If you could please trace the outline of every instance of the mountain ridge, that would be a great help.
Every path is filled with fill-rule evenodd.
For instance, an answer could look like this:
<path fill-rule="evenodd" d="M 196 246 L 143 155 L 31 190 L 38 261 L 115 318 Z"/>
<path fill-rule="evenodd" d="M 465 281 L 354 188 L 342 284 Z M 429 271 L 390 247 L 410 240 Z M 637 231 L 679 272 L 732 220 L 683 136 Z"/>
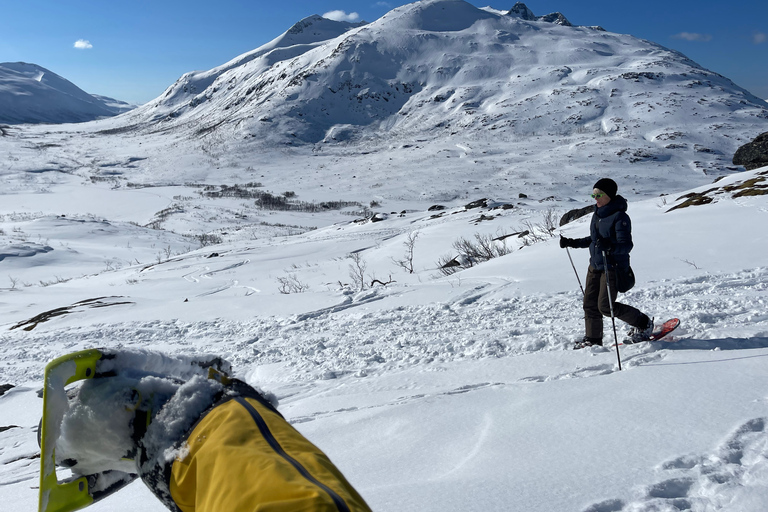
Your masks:
<path fill-rule="evenodd" d="M 89 94 L 59 75 L 39 65 L 23 62 L 7 63 L 0 63 L 0 123 L 16 124 L 31 123 L 76 123 L 90 121 L 101 118 L 114 116 L 131 110 L 135 106 L 107 97 Z"/>
<path fill-rule="evenodd" d="M 393 136 L 440 137 L 447 133 L 493 131 L 517 138 L 542 133 L 558 135 L 585 132 L 607 134 L 624 132 L 644 140 L 660 134 L 697 132 L 692 144 L 724 152 L 734 151 L 726 137 L 711 138 L 709 131 L 723 131 L 723 125 L 746 133 L 768 118 L 768 104 L 724 77 L 703 68 L 680 53 L 651 42 L 590 27 L 577 27 L 560 22 L 559 13 L 536 18 L 524 4 L 515 4 L 518 12 L 501 16 L 459 0 L 425 0 L 393 9 L 376 21 L 344 30 L 331 39 L 315 40 L 310 44 L 267 48 L 255 59 L 241 56 L 210 73 L 211 79 L 181 93 L 187 74 L 164 95 L 127 116 L 124 123 L 150 130 L 176 128 L 195 138 L 211 132 L 261 145 L 334 144 Z M 718 119 L 704 126 L 693 126 L 692 118 Z M 678 149 L 661 146 L 660 151 Z"/>

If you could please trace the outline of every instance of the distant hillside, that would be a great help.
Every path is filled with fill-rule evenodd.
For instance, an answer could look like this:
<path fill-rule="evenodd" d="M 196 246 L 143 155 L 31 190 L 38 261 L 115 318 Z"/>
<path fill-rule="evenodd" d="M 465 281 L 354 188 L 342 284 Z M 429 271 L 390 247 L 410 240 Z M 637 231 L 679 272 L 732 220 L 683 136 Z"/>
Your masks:
<path fill-rule="evenodd" d="M 110 98 L 88 94 L 64 78 L 36 64 L 18 63 L 0 63 L 0 123 L 12 124 L 33 123 L 75 123 L 113 116 L 133 109 L 132 105 Z"/>
<path fill-rule="evenodd" d="M 737 148 L 733 134 L 760 134 L 768 123 L 768 104 L 726 78 L 702 67 L 681 54 L 652 42 L 594 27 L 573 27 L 561 12 L 538 17 L 520 2 L 507 13 L 477 8 L 461 0 L 425 0 L 397 8 L 372 23 L 353 26 L 312 15 L 275 40 L 212 71 L 185 74 L 161 96 L 124 118 L 131 126 L 153 130 L 180 130 L 195 138 L 216 131 L 226 140 L 269 144 L 334 144 L 368 140 L 441 138 L 451 134 L 513 138 L 547 135 L 559 137 L 587 133 L 637 140 L 627 158 L 664 160 L 681 149 L 732 153 Z"/>

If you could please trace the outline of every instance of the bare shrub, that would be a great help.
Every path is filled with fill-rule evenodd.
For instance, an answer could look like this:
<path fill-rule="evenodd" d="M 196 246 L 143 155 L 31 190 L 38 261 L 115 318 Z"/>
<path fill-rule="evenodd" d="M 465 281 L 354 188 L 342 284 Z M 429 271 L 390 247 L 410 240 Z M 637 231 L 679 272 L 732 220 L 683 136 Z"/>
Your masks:
<path fill-rule="evenodd" d="M 556 236 L 554 231 L 559 227 L 558 212 L 555 208 L 549 208 L 541 214 L 541 219 L 537 222 L 527 220 L 522 223 L 523 227 L 520 231 L 527 231 L 526 235 L 522 237 L 524 246 L 529 246 L 537 242 L 541 242 Z"/>
<path fill-rule="evenodd" d="M 206 246 L 220 244 L 222 243 L 222 239 L 220 236 L 213 234 L 209 234 L 203 233 L 205 234 L 200 234 L 195 236 L 195 237 L 199 243 L 201 248 Z"/>
<path fill-rule="evenodd" d="M 295 273 L 290 273 L 285 277 L 278 277 L 277 280 L 279 284 L 279 291 L 283 294 L 302 293 L 309 290 L 309 285 L 305 284 L 300 281 Z"/>
<path fill-rule="evenodd" d="M 403 259 L 397 259 L 393 258 L 393 262 L 398 266 L 402 268 L 410 274 L 413 274 L 414 270 L 413 260 L 414 256 L 414 249 L 416 241 L 420 234 L 418 231 L 412 231 L 407 234 L 406 240 L 403 243 L 406 249 Z"/>
<path fill-rule="evenodd" d="M 367 268 L 367 265 L 359 253 L 353 253 L 348 256 L 352 261 L 349 266 L 349 276 L 352 280 L 355 287 L 362 291 L 366 288 L 365 272 Z"/>
<path fill-rule="evenodd" d="M 443 256 L 438 261 L 438 269 L 445 275 L 451 275 L 460 270 L 470 268 L 488 260 L 511 253 L 512 249 L 502 240 L 495 239 L 492 235 L 475 234 L 474 240 L 469 240 L 465 238 L 460 238 L 453 243 L 453 248 L 458 252 L 458 256 L 453 257 L 449 256 Z"/>

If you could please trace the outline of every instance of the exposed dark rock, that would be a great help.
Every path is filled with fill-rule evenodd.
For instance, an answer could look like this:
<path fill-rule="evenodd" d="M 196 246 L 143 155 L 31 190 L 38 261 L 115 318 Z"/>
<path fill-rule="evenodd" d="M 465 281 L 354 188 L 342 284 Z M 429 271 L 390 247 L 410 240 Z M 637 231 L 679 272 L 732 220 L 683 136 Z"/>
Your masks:
<path fill-rule="evenodd" d="M 6 391 L 7 391 L 13 388 L 14 386 L 10 384 L 2 384 L 4 385 L 0 385 L 0 396 L 4 395 Z"/>
<path fill-rule="evenodd" d="M 588 205 L 588 206 L 578 209 L 571 210 L 562 216 L 559 222 L 559 225 L 562 226 L 573 221 L 590 214 L 595 211 L 595 205 Z"/>
<path fill-rule="evenodd" d="M 639 82 L 641 78 L 652 80 L 663 78 L 664 75 L 662 73 L 644 72 L 626 72 L 618 77 L 627 80 L 632 80 L 636 82 Z"/>
<path fill-rule="evenodd" d="M 428 211 L 438 211 L 445 210 L 446 208 L 445 206 L 441 205 L 433 205 L 428 208 Z"/>
<path fill-rule="evenodd" d="M 567 19 L 564 15 L 559 12 L 555 12 L 547 15 L 541 16 L 537 18 L 539 21 L 543 21 L 560 25 L 565 26 L 573 26 Z"/>
<path fill-rule="evenodd" d="M 542 21 L 557 24 L 564 26 L 573 26 L 562 13 L 558 12 L 551 13 L 543 16 L 536 16 L 523 2 L 518 2 L 506 13 L 511 16 L 515 16 L 527 21 Z"/>
<path fill-rule="evenodd" d="M 21 328 L 26 331 L 30 331 L 35 328 L 38 324 L 48 321 L 56 317 L 81 311 L 87 308 L 100 308 L 112 306 L 134 304 L 134 302 L 114 300 L 120 297 L 101 297 L 79 301 L 72 305 L 53 309 L 37 315 L 28 320 L 20 322 L 10 328 L 10 330 Z"/>
<path fill-rule="evenodd" d="M 756 137 L 752 142 L 740 147 L 735 153 L 732 162 L 735 165 L 742 165 L 748 170 L 756 169 L 764 166 L 768 166 L 768 131 Z"/>
<path fill-rule="evenodd" d="M 708 204 L 713 202 L 715 200 L 711 197 L 707 195 L 708 191 L 703 193 L 692 193 L 687 195 L 680 198 L 687 197 L 685 201 L 680 204 L 673 207 L 668 210 L 667 213 L 679 209 L 686 208 L 691 206 L 695 206 Z"/>
<path fill-rule="evenodd" d="M 388 218 L 387 214 L 383 213 L 376 213 L 369 219 L 372 223 L 384 221 Z"/>
<path fill-rule="evenodd" d="M 507 15 L 511 15 L 516 16 L 524 20 L 531 21 L 535 21 L 536 17 L 533 13 L 525 4 L 521 2 L 517 2 L 510 10 Z"/>
<path fill-rule="evenodd" d="M 444 263 L 440 268 L 449 268 L 462 266 L 456 258 L 454 258 Z"/>
<path fill-rule="evenodd" d="M 464 206 L 468 210 L 471 209 L 483 207 L 487 207 L 487 198 L 483 198 L 472 202 Z"/>
<path fill-rule="evenodd" d="M 474 220 L 475 224 L 479 224 L 480 222 L 487 221 L 491 221 L 495 219 L 495 217 L 493 216 L 486 216 L 485 214 L 481 214 L 480 217 Z"/>
<path fill-rule="evenodd" d="M 524 230 L 526 231 L 516 232 L 500 236 L 493 239 L 495 241 L 503 241 L 508 238 L 515 236 L 519 238 L 522 238 L 530 234 L 530 230 Z"/>

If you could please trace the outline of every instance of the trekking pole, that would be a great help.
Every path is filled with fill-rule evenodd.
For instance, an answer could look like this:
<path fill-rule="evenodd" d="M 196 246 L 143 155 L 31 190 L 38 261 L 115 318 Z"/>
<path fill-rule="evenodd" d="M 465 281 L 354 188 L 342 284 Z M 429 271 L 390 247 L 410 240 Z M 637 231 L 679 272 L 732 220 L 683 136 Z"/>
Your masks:
<path fill-rule="evenodd" d="M 569 251 L 568 247 L 566 247 L 566 250 L 571 264 L 582 292 L 583 296 L 585 295 L 585 292 L 581 282 L 577 271 Z"/>
<path fill-rule="evenodd" d="M 605 275 L 608 297 L 610 309 L 612 324 L 617 354 L 618 366 L 619 371 L 622 371 L 621 360 L 619 350 L 619 345 L 617 335 L 614 312 L 613 305 L 613 299 L 611 294 L 611 290 L 609 281 L 608 266 L 607 255 L 605 251 L 602 252 L 603 257 L 603 261 L 605 266 Z"/>

